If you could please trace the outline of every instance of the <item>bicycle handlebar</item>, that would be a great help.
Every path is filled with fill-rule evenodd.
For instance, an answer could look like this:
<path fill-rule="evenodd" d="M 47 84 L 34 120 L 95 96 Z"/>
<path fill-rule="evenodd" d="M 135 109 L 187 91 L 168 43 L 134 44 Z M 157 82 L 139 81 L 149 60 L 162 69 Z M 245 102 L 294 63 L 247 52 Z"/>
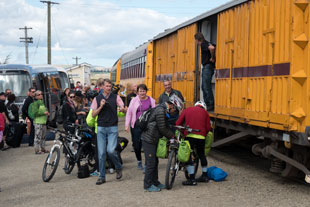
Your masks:
<path fill-rule="evenodd" d="M 188 126 L 181 126 L 173 125 L 172 127 L 177 129 L 180 130 L 185 130 L 189 132 L 200 132 L 200 130 L 198 129 L 193 129 Z"/>

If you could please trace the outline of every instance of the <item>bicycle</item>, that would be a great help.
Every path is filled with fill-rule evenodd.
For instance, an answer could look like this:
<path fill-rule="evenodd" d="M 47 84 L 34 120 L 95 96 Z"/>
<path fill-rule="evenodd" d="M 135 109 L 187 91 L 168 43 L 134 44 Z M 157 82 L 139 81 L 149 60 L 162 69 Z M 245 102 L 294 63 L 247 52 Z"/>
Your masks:
<path fill-rule="evenodd" d="M 60 150 L 63 145 L 63 152 L 65 155 L 65 159 L 64 170 L 66 174 L 71 174 L 76 162 L 79 168 L 82 162 L 87 162 L 90 168 L 90 172 L 95 172 L 95 153 L 94 146 L 91 141 L 84 138 L 82 133 L 89 132 L 90 129 L 84 129 L 79 125 L 76 126 L 72 125 L 72 127 L 75 127 L 75 131 L 74 135 L 57 129 L 53 130 L 54 133 L 58 133 L 58 137 L 54 140 L 54 144 L 51 149 L 45 161 L 43 168 L 42 174 L 42 178 L 44 182 L 48 182 L 52 179 L 55 174 L 59 164 L 60 158 Z"/>
<path fill-rule="evenodd" d="M 184 134 L 184 130 L 190 133 L 193 132 L 199 132 L 200 130 L 190 128 L 186 126 L 187 127 L 179 126 L 174 126 L 172 127 L 177 129 L 177 133 L 176 139 L 170 139 L 169 148 L 168 163 L 167 163 L 165 180 L 165 184 L 167 189 L 170 190 L 173 186 L 175 178 L 179 171 L 183 168 L 185 175 L 186 178 L 189 179 L 189 175 L 186 169 L 186 165 L 185 163 L 181 163 L 178 159 L 178 155 L 177 155 L 179 147 L 180 141 L 185 138 Z M 197 172 L 199 163 L 199 159 L 197 154 L 195 150 L 190 154 L 194 161 L 195 173 L 196 174 Z"/>

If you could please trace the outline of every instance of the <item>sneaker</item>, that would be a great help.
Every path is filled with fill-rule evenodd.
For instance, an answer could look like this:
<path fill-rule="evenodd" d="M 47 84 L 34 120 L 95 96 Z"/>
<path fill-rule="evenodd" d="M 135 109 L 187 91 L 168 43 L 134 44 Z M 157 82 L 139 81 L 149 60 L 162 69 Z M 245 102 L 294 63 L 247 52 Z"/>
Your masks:
<path fill-rule="evenodd" d="M 118 180 L 122 178 L 122 170 L 120 169 L 118 170 L 116 170 L 116 179 L 118 179 Z"/>
<path fill-rule="evenodd" d="M 113 168 L 109 168 L 109 173 L 112 174 L 114 173 L 114 169 Z"/>
<path fill-rule="evenodd" d="M 139 161 L 137 163 L 137 167 L 139 170 L 143 170 L 142 163 L 143 162 Z"/>
<path fill-rule="evenodd" d="M 106 182 L 105 178 L 98 178 L 98 181 L 97 179 L 96 185 L 100 185 Z"/>
<path fill-rule="evenodd" d="M 96 177 L 99 176 L 99 172 L 98 171 L 94 171 L 94 172 L 89 175 Z"/>
<path fill-rule="evenodd" d="M 156 186 L 157 188 L 162 189 L 166 189 L 166 186 L 164 184 L 160 184 Z"/>
<path fill-rule="evenodd" d="M 210 179 L 207 177 L 202 175 L 197 179 L 195 180 L 198 182 L 202 182 L 206 183 L 209 182 Z"/>
<path fill-rule="evenodd" d="M 154 185 L 153 185 L 150 187 L 145 189 L 146 191 L 151 192 L 159 192 L 162 190 Z"/>
<path fill-rule="evenodd" d="M 189 179 L 187 180 L 182 182 L 183 185 L 186 185 L 193 186 L 197 185 L 197 182 L 194 180 Z"/>

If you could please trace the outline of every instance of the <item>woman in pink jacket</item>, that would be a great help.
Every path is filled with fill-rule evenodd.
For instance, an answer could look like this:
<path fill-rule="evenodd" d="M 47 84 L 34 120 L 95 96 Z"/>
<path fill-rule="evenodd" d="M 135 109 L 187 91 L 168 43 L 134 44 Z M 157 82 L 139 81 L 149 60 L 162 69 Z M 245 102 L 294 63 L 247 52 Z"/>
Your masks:
<path fill-rule="evenodd" d="M 142 170 L 143 169 L 142 165 L 141 150 L 142 146 L 141 135 L 142 132 L 140 128 L 135 124 L 140 115 L 145 111 L 146 111 L 150 108 L 154 108 L 155 106 L 155 101 L 153 98 L 146 95 L 147 91 L 148 90 L 146 85 L 145 84 L 141 84 L 137 86 L 137 88 L 138 96 L 132 99 L 128 108 L 126 116 L 125 129 L 128 133 L 130 129 L 131 130 L 132 138 L 133 145 L 136 156 L 137 162 L 137 168 Z"/>

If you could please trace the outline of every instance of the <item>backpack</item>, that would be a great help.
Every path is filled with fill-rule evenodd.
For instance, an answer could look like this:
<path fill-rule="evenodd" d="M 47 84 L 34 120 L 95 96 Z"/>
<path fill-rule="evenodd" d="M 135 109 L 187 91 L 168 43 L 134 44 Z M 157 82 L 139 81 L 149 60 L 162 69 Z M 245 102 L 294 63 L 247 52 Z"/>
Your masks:
<path fill-rule="evenodd" d="M 33 104 L 34 102 L 30 104 L 28 108 L 28 117 L 33 120 L 34 120 L 35 116 L 34 118 L 33 109 L 32 111 Z"/>
<path fill-rule="evenodd" d="M 227 173 L 220 168 L 219 168 L 215 166 L 211 166 L 210 168 L 209 166 L 207 173 L 208 177 L 216 182 L 224 181 L 225 179 L 228 175 Z"/>
<path fill-rule="evenodd" d="M 13 114 L 11 106 L 13 105 L 11 104 L 12 105 L 8 105 L 7 108 L 8 117 L 10 120 L 14 120 L 15 118 L 14 114 Z"/>
<path fill-rule="evenodd" d="M 139 128 L 140 126 L 141 131 L 145 131 L 147 130 L 147 126 L 150 119 L 151 115 L 155 108 L 149 108 L 149 109 L 143 112 L 139 117 L 136 122 L 136 124 Z"/>

